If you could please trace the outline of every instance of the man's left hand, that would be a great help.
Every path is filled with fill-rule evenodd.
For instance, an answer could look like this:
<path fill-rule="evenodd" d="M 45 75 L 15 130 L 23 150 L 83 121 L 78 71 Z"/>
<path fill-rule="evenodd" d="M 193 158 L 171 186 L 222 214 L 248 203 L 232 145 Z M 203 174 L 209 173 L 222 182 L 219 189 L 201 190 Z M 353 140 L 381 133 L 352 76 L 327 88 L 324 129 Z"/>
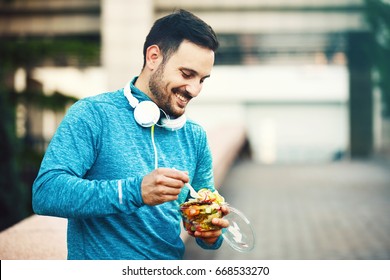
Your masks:
<path fill-rule="evenodd" d="M 209 231 L 195 231 L 194 233 L 190 233 L 190 235 L 194 236 L 194 237 L 202 239 L 204 242 L 211 245 L 214 244 L 222 233 L 222 228 L 225 228 L 229 227 L 229 223 L 226 219 L 220 218 L 213 218 L 212 223 L 217 226 L 221 227 L 221 229 L 217 230 Z M 230 209 L 226 206 L 222 206 L 221 208 L 223 215 L 224 216 L 228 214 Z"/>

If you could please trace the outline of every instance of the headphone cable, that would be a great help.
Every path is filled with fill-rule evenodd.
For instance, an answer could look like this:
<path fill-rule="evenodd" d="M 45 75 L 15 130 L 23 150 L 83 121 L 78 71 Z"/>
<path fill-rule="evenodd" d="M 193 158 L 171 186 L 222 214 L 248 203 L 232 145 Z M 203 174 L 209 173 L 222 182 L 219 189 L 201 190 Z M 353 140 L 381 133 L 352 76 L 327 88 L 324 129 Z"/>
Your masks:
<path fill-rule="evenodd" d="M 158 155 L 156 146 L 154 138 L 154 131 L 155 125 L 152 125 L 151 128 L 151 138 L 154 151 L 154 164 L 156 170 L 158 167 Z"/>

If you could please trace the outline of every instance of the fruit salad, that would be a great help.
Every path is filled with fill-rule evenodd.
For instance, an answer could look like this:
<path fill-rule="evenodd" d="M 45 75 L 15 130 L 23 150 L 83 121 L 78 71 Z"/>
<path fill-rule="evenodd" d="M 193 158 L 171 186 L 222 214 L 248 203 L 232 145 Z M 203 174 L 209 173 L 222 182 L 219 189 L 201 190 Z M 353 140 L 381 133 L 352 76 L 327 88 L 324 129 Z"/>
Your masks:
<path fill-rule="evenodd" d="M 190 198 L 187 202 L 180 205 L 180 208 L 183 219 L 183 224 L 186 230 L 191 232 L 200 231 L 204 231 L 217 230 L 221 228 L 212 224 L 212 218 L 221 218 L 222 214 L 221 207 L 225 202 L 224 198 L 219 194 L 217 190 L 213 192 L 208 189 L 202 189 L 198 191 L 199 198 Z"/>

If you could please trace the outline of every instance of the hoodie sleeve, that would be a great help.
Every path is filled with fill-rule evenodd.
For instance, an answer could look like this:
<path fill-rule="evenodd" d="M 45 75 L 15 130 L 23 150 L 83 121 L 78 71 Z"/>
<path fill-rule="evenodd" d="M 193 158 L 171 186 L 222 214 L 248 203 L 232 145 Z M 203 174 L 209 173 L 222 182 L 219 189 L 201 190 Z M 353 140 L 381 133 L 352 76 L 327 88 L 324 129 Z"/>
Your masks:
<path fill-rule="evenodd" d="M 140 186 L 142 181 L 141 177 L 120 178 L 112 180 L 91 180 L 84 178 L 93 164 L 99 152 L 102 123 L 100 116 L 91 103 L 80 100 L 71 107 L 58 128 L 46 151 L 37 177 L 32 188 L 32 203 L 34 212 L 41 215 L 47 215 L 68 218 L 80 218 L 94 216 L 100 216 L 118 213 L 130 213 L 144 205 L 141 194 Z"/>
<path fill-rule="evenodd" d="M 207 137 L 206 132 L 201 128 L 197 144 L 198 154 L 197 171 L 194 177 L 193 186 L 198 190 L 202 188 L 207 188 L 213 191 L 215 190 L 214 181 L 212 160 L 212 156 Z M 205 243 L 202 239 L 196 238 L 196 242 L 200 247 L 204 249 L 215 250 L 220 248 L 223 242 L 223 238 L 221 235 L 214 244 L 209 244 Z"/>

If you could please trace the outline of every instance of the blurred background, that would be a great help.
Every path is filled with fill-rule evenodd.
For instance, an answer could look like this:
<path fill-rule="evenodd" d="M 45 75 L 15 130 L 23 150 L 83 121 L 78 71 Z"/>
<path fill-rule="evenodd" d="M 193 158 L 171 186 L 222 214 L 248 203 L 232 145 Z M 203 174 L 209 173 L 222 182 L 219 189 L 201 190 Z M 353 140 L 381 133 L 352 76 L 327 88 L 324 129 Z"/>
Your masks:
<path fill-rule="evenodd" d="M 212 76 L 204 86 L 203 93 L 188 107 L 188 115 L 210 130 L 223 125 L 239 124 L 245 127 L 248 141 L 244 162 L 233 167 L 232 174 L 225 179 L 226 193 L 232 200 L 239 195 L 227 187 L 234 184 L 256 184 L 237 179 L 258 177 L 262 170 L 271 170 L 270 181 L 283 177 L 291 171 L 283 168 L 304 166 L 308 168 L 316 166 L 318 170 L 305 169 L 294 172 L 315 173 L 314 186 L 329 176 L 325 168 L 341 162 L 381 162 L 382 174 L 369 173 L 365 165 L 348 172 L 368 174 L 365 178 L 369 185 L 371 176 L 384 176 L 380 183 L 385 192 L 377 194 L 389 205 L 390 178 L 386 177 L 390 152 L 390 2 L 386 0 L 164 0 L 0 0 L 0 188 L 0 231 L 31 215 L 31 186 L 48 143 L 69 106 L 80 98 L 120 88 L 141 70 L 143 41 L 154 20 L 178 8 L 183 8 L 193 12 L 213 27 L 220 41 Z M 385 245 L 384 259 L 390 256 L 390 241 L 387 237 Z M 386 206 L 377 210 L 382 213 L 390 209 Z M 384 222 L 388 231 L 390 224 L 388 217 Z"/>

